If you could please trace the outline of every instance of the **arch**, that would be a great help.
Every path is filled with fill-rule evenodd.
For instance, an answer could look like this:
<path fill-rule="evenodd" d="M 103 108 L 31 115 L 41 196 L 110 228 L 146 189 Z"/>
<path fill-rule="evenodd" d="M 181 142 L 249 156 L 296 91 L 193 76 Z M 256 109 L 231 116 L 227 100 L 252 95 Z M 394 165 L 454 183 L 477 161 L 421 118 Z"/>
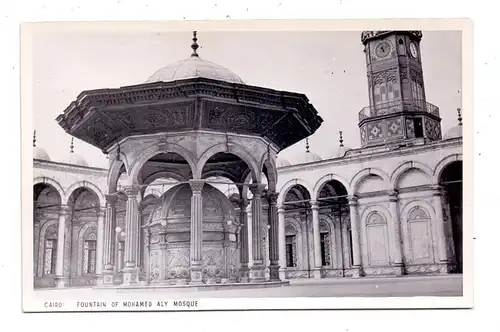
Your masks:
<path fill-rule="evenodd" d="M 61 204 L 62 203 L 65 196 L 65 191 L 58 181 L 50 177 L 44 176 L 40 176 L 33 179 L 33 187 L 37 185 L 38 184 L 47 184 L 52 186 L 57 191 L 60 196 Z"/>
<path fill-rule="evenodd" d="M 232 175 L 229 173 L 222 170 L 212 170 L 204 173 L 201 176 L 202 179 L 206 179 L 212 177 L 222 177 L 226 178 L 236 184 L 237 183 L 239 182 L 239 179 L 237 179 Z"/>
<path fill-rule="evenodd" d="M 436 214 L 434 208 L 430 204 L 423 200 L 412 200 L 406 204 L 401 210 L 401 228 L 403 232 L 405 241 L 404 240 L 404 244 L 405 250 L 410 250 L 413 255 L 413 245 L 412 240 L 410 236 L 409 223 L 410 219 L 409 219 L 411 212 L 418 208 L 422 210 L 428 215 L 427 224 L 429 236 L 428 243 L 431 247 L 429 251 L 430 256 L 429 259 L 434 259 L 435 254 L 435 250 L 432 245 L 436 241 L 440 241 L 437 239 L 435 239 L 435 227 L 438 225 L 435 221 Z M 410 255 L 413 262 L 415 256 Z"/>
<path fill-rule="evenodd" d="M 211 157 L 218 153 L 227 153 L 232 154 L 238 157 L 245 162 L 251 171 L 252 177 L 255 182 L 260 182 L 261 174 L 258 163 L 250 154 L 238 145 L 232 144 L 220 143 L 205 150 L 201 155 L 196 166 L 196 173 L 193 172 L 193 178 L 201 178 L 201 174 L 206 163 Z"/>
<path fill-rule="evenodd" d="M 285 198 L 288 192 L 292 187 L 296 185 L 300 185 L 304 187 L 309 194 L 310 197 L 312 197 L 311 194 L 313 191 L 312 186 L 307 182 L 301 179 L 292 179 L 286 183 L 282 186 L 279 192 L 278 200 L 278 204 L 282 205 L 283 203 L 284 205 Z"/>
<path fill-rule="evenodd" d="M 82 276 L 83 274 L 83 257 L 84 245 L 85 237 L 87 230 L 91 229 L 95 229 L 96 236 L 97 234 L 97 223 L 94 221 L 89 221 L 83 226 L 81 228 L 78 234 L 77 249 L 77 265 L 78 263 L 77 270 L 77 276 Z"/>
<path fill-rule="evenodd" d="M 58 227 L 58 219 L 54 219 L 50 220 L 47 220 L 40 228 L 38 239 L 37 265 L 37 276 L 39 277 L 43 277 L 44 260 L 45 246 L 45 241 L 46 237 L 47 229 L 52 226 Z M 57 251 L 61 248 L 56 248 Z M 59 235 L 58 233 L 57 236 Z"/>
<path fill-rule="evenodd" d="M 104 195 L 100 189 L 94 184 L 91 182 L 84 180 L 85 181 L 80 181 L 72 184 L 68 188 L 66 192 L 67 194 L 64 198 L 63 204 L 67 204 L 70 198 L 74 191 L 80 188 L 84 188 L 88 189 L 94 193 L 97 197 L 99 202 L 100 207 L 105 207 L 106 205 L 106 200 Z"/>
<path fill-rule="evenodd" d="M 264 167 L 266 167 L 267 174 L 266 175 L 268 183 L 268 189 L 271 191 L 276 191 L 277 185 L 277 181 L 278 177 L 276 168 L 274 160 L 268 159 L 266 154 L 262 159 L 260 165 L 260 169 L 263 173 Z"/>
<path fill-rule="evenodd" d="M 331 173 L 321 177 L 316 183 L 313 188 L 312 194 L 312 198 L 317 200 L 319 197 L 319 195 L 323 186 L 330 181 L 335 180 L 342 184 L 346 189 L 348 194 L 352 196 L 352 191 L 351 189 L 348 181 L 342 177 L 336 174 Z"/>
<path fill-rule="evenodd" d="M 463 161 L 462 158 L 462 154 L 454 154 L 446 157 L 445 157 L 439 161 L 434 169 L 433 176 L 433 183 L 435 184 L 439 184 L 443 171 L 445 170 L 448 165 L 456 161 Z"/>
<path fill-rule="evenodd" d="M 378 176 L 384 181 L 386 188 L 381 188 L 381 190 L 385 190 L 389 189 L 389 176 L 383 171 L 377 168 L 365 168 L 354 175 L 349 184 L 352 190 L 352 194 L 356 194 L 356 193 L 359 188 L 359 186 L 364 179 L 369 176 L 374 175 Z"/>
<path fill-rule="evenodd" d="M 399 165 L 392 173 L 390 177 L 390 185 L 392 189 L 396 189 L 400 179 L 404 174 L 412 169 L 416 169 L 422 171 L 428 178 L 431 183 L 432 180 L 433 170 L 426 165 L 416 161 L 406 161 Z"/>
<path fill-rule="evenodd" d="M 194 178 L 196 173 L 198 175 L 197 168 L 196 159 L 190 151 L 181 146 L 177 144 L 171 143 L 166 144 L 154 144 L 146 148 L 132 163 L 128 171 L 129 179 L 130 184 L 134 185 L 139 183 L 138 174 L 139 176 L 140 171 L 146 162 L 153 157 L 160 154 L 165 153 L 175 153 L 179 155 L 184 158 L 189 165 Z"/>
<path fill-rule="evenodd" d="M 295 267 L 285 267 L 287 268 L 298 269 L 303 269 L 304 261 L 308 257 L 304 257 L 303 251 L 304 247 L 304 243 L 302 227 L 301 223 L 293 217 L 291 218 L 285 218 L 285 238 L 286 240 L 286 235 L 291 233 L 287 229 L 293 228 L 296 232 L 292 234 L 295 236 L 295 263 L 296 263 Z"/>
<path fill-rule="evenodd" d="M 388 209 L 384 207 L 381 205 L 371 205 L 367 207 L 362 211 L 361 215 L 361 219 L 360 219 L 362 224 L 366 225 L 365 221 L 369 215 L 370 214 L 374 212 L 377 212 L 382 215 L 385 219 L 385 223 L 387 224 L 389 220 L 392 216 Z"/>
<path fill-rule="evenodd" d="M 109 168 L 108 173 L 108 178 L 107 183 L 108 189 L 107 193 L 112 193 L 116 192 L 118 182 L 121 174 L 123 173 L 122 170 L 124 170 L 124 173 L 127 173 L 127 169 L 124 163 L 120 160 L 114 160 Z"/>

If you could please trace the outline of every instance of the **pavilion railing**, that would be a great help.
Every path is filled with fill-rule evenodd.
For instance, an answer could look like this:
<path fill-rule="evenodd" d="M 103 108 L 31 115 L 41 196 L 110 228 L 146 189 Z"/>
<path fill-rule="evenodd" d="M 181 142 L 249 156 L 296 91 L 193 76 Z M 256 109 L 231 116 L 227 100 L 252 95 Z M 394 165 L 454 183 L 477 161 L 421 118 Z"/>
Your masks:
<path fill-rule="evenodd" d="M 397 100 L 368 106 L 363 108 L 359 113 L 359 121 L 361 121 L 368 118 L 406 111 L 417 112 L 425 112 L 433 115 L 437 117 L 440 117 L 439 107 L 438 107 L 424 100 L 409 101 Z"/>

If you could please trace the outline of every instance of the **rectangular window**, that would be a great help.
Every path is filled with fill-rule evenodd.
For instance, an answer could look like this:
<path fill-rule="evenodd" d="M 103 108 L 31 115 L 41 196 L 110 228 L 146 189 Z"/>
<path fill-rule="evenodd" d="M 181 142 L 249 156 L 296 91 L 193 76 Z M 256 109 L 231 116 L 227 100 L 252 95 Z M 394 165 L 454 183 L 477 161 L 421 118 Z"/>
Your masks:
<path fill-rule="evenodd" d="M 286 266 L 289 267 L 294 267 L 296 266 L 295 262 L 296 262 L 294 249 L 295 245 L 295 235 L 290 235 L 292 236 L 286 236 L 286 262 Z"/>
<path fill-rule="evenodd" d="M 352 237 L 352 232 L 350 228 L 348 231 L 349 250 L 350 262 L 351 266 L 353 263 L 353 254 Z"/>
<path fill-rule="evenodd" d="M 412 96 L 415 101 L 423 101 L 423 99 L 424 99 L 422 86 L 418 83 L 415 81 L 413 79 L 411 83 L 412 87 Z"/>
<path fill-rule="evenodd" d="M 56 272 L 56 259 L 57 240 L 55 239 L 47 239 L 45 243 L 44 262 L 44 274 L 47 275 L 54 275 Z"/>
<path fill-rule="evenodd" d="M 84 244 L 84 255 L 83 259 L 84 269 L 83 269 L 85 274 L 91 274 L 95 273 L 96 263 L 96 240 L 87 240 Z"/>
<path fill-rule="evenodd" d="M 321 256 L 322 266 L 326 266 L 330 265 L 330 248 L 329 233 L 320 233 L 321 252 Z"/>

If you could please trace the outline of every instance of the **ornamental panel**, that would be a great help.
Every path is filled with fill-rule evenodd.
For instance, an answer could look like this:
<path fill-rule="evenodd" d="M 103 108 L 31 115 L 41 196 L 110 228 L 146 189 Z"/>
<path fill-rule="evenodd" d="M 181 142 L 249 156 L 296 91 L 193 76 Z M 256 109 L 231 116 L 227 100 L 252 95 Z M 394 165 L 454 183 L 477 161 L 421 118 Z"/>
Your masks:
<path fill-rule="evenodd" d="M 369 123 L 367 124 L 367 128 L 368 140 L 374 140 L 378 139 L 383 138 L 383 127 L 382 129 L 383 124 L 382 121 L 378 121 L 378 122 Z"/>
<path fill-rule="evenodd" d="M 403 133 L 402 119 L 400 118 L 394 118 L 396 119 L 392 119 L 386 120 L 387 132 L 388 137 L 395 136 L 401 136 Z"/>

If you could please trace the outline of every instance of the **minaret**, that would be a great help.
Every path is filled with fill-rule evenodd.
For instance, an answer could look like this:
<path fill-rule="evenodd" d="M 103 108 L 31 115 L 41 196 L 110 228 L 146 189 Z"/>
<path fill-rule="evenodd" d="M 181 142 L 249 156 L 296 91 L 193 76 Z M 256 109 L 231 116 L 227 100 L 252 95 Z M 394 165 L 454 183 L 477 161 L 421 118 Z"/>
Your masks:
<path fill-rule="evenodd" d="M 402 142 L 414 139 L 423 139 L 427 141 L 441 140 L 441 120 L 438 107 L 431 104 L 426 100 L 420 49 L 420 44 L 422 37 L 422 31 L 364 31 L 361 35 L 361 40 L 365 48 L 368 84 L 369 88 L 369 105 L 361 110 L 359 114 L 359 123 L 362 147 L 385 144 L 392 142 Z"/>

